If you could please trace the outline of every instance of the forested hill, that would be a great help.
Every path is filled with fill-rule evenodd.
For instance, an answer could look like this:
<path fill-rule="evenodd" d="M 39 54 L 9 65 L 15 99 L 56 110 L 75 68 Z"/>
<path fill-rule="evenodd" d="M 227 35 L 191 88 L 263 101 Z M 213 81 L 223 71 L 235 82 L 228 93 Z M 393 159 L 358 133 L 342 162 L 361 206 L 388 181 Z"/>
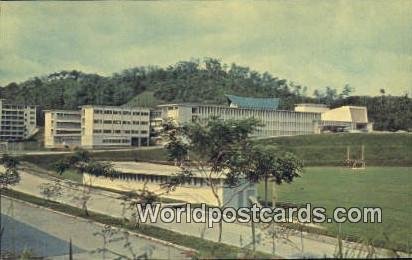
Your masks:
<path fill-rule="evenodd" d="M 202 62 L 192 61 L 183 61 L 167 68 L 151 67 L 138 67 L 125 70 L 120 73 L 116 73 L 109 77 L 105 77 L 94 74 L 87 74 L 77 71 L 64 71 L 46 76 L 33 78 L 19 84 L 11 83 L 4 88 L 1 93 L 2 97 L 19 102 L 41 104 L 46 108 L 63 108 L 72 109 L 84 104 L 122 105 L 130 101 L 136 96 L 144 92 L 152 94 L 158 102 L 188 102 L 221 103 L 225 102 L 223 94 L 228 93 L 248 96 L 271 97 L 279 97 L 286 98 L 295 96 L 291 91 L 286 80 L 276 78 L 267 73 L 260 74 L 245 67 L 238 66 L 234 64 L 229 67 L 215 59 L 206 59 Z"/>
<path fill-rule="evenodd" d="M 75 109 L 85 104 L 122 105 L 127 103 L 136 105 L 151 106 L 161 103 L 176 102 L 197 102 L 215 104 L 222 104 L 226 103 L 224 93 L 244 96 L 263 97 L 277 97 L 281 99 L 280 109 L 293 109 L 295 103 L 310 102 L 322 102 L 334 107 L 342 104 L 361 105 L 366 105 L 369 110 L 370 121 L 374 121 L 377 129 L 389 130 L 408 129 L 412 128 L 412 103 L 409 97 L 396 97 L 385 95 L 378 97 L 350 97 L 352 89 L 347 84 L 342 91 L 327 87 L 323 90 L 315 91 L 316 98 L 307 97 L 306 88 L 285 79 L 278 78 L 266 72 L 262 73 L 235 64 L 227 65 L 214 58 L 207 58 L 202 61 L 195 60 L 178 62 L 174 65 L 164 68 L 150 66 L 133 68 L 105 77 L 95 74 L 88 74 L 77 71 L 63 71 L 45 76 L 32 78 L 19 84 L 11 83 L 4 87 L 0 88 L 0 97 L 14 103 L 37 104 L 42 109 Z"/>

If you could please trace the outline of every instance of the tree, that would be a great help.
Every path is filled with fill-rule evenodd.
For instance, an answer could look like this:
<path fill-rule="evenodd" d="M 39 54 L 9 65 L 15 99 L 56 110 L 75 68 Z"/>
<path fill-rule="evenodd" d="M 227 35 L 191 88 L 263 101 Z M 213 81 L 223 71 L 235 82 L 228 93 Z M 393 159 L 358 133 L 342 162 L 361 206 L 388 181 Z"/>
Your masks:
<path fill-rule="evenodd" d="M 242 191 L 242 187 L 248 187 L 249 184 L 255 183 L 261 180 L 263 175 L 267 179 L 272 178 L 279 183 L 283 181 L 291 182 L 297 174 L 297 167 L 295 167 L 295 162 L 288 157 L 281 159 L 274 159 L 265 152 L 256 147 L 253 143 L 250 136 L 260 124 L 255 119 L 238 120 L 230 120 L 224 121 L 217 118 L 212 118 L 203 124 L 196 122 L 183 126 L 177 126 L 169 125 L 165 127 L 165 136 L 169 136 L 173 142 L 168 143 L 166 146 L 170 159 L 177 161 L 181 170 L 166 183 L 162 187 L 169 191 L 173 191 L 176 187 L 188 181 L 194 175 L 202 177 L 213 195 L 217 205 L 221 208 L 225 207 L 236 194 L 235 191 L 230 198 L 225 201 L 220 196 L 218 189 L 224 187 L 234 188 L 237 187 Z M 222 234 L 222 224 L 220 221 L 219 226 L 219 234 L 218 241 L 221 242 Z M 188 157 L 182 155 L 188 155 Z"/>
<path fill-rule="evenodd" d="M 20 182 L 20 175 L 18 169 L 18 165 L 21 163 L 14 157 L 10 156 L 7 154 L 3 154 L 3 155 L 0 159 L 0 163 L 2 167 L 0 174 L 0 196 L 3 189 L 9 189 L 7 188 L 11 185 L 15 185 Z M 10 202 L 10 208 L 12 212 L 12 215 L 14 215 L 14 204 L 12 199 Z M 1 225 L 0 234 L 0 244 L 1 242 L 2 236 L 4 229 L 3 225 L 2 227 Z M 0 211 L 0 224 L 2 220 L 1 217 L 2 215 Z M 0 210 L 1 208 L 1 198 L 0 200 Z"/>
<path fill-rule="evenodd" d="M 340 100 L 341 99 L 348 97 L 353 93 L 355 89 L 351 86 L 349 84 L 345 84 L 345 85 L 340 95 L 339 96 Z"/>
<path fill-rule="evenodd" d="M 71 169 L 78 173 L 82 175 L 86 173 L 97 177 L 102 176 L 108 177 L 112 177 L 118 173 L 113 167 L 110 163 L 104 163 L 93 160 L 89 152 L 79 149 L 72 155 L 64 158 L 55 163 L 53 166 L 56 172 L 61 175 L 67 170 Z M 82 193 L 79 195 L 74 195 L 73 199 L 80 202 L 83 211 L 86 216 L 90 216 L 89 215 L 87 204 L 91 197 L 91 189 L 92 183 L 86 183 L 83 179 L 82 186 Z"/>
<path fill-rule="evenodd" d="M 321 90 L 315 89 L 313 93 L 314 97 L 315 96 L 317 103 L 321 103 L 322 98 L 324 98 L 324 96 Z"/>
<path fill-rule="evenodd" d="M 53 183 L 44 183 L 39 186 L 41 194 L 42 194 L 47 201 L 49 201 L 54 197 L 58 197 L 62 196 L 62 186 L 60 182 L 61 181 L 57 181 Z"/>
<path fill-rule="evenodd" d="M 337 98 L 338 98 L 337 91 L 337 90 L 329 86 L 325 87 L 325 101 L 327 105 L 332 105 Z"/>
<path fill-rule="evenodd" d="M 280 184 L 284 182 L 289 183 L 293 181 L 295 177 L 299 177 L 303 170 L 303 165 L 301 161 L 297 159 L 294 154 L 290 153 L 279 154 L 279 151 L 270 148 L 268 149 L 261 146 L 256 146 L 251 152 L 249 161 L 251 164 L 252 171 L 254 175 L 264 182 L 264 201 L 266 208 L 268 205 L 268 183 L 273 182 L 276 184 Z"/>
<path fill-rule="evenodd" d="M 11 103 L 25 103 L 39 106 L 38 123 L 42 125 L 44 117 L 40 110 L 51 109 L 76 109 L 80 106 L 94 104 L 105 105 L 136 104 L 136 100 L 140 105 L 182 102 L 197 102 L 224 105 L 227 101 L 222 94 L 230 94 L 255 97 L 276 97 L 281 99 L 279 108 L 286 110 L 293 109 L 295 104 L 304 102 L 311 103 L 323 103 L 333 107 L 342 105 L 367 106 L 372 121 L 377 130 L 389 130 L 389 126 L 395 129 L 408 130 L 412 128 L 412 123 L 407 116 L 410 110 L 408 106 L 400 105 L 404 100 L 404 96 L 391 96 L 383 89 L 378 90 L 379 98 L 366 96 L 359 97 L 353 96 L 354 90 L 350 85 L 346 84 L 341 92 L 331 87 L 315 90 L 313 97 L 306 97 L 305 87 L 294 84 L 291 80 L 281 79 L 267 72 L 260 73 L 246 66 L 241 66 L 234 64 L 228 65 L 215 58 L 205 58 L 201 61 L 194 58 L 188 61 L 180 61 L 165 68 L 151 66 L 130 68 L 107 77 L 75 71 L 62 71 L 42 77 L 34 77 L 20 83 L 11 83 L 0 89 L 0 97 Z M 395 115 L 397 119 L 392 122 L 389 118 Z M 154 101 L 144 100 L 148 97 Z"/>
<path fill-rule="evenodd" d="M 4 167 L 3 168 L 0 174 L 0 188 L 8 188 L 8 186 L 17 184 L 20 180 L 20 175 L 18 171 L 18 166 L 20 163 L 16 158 L 11 156 L 7 154 L 4 154 L 0 160 L 0 164 Z"/>
<path fill-rule="evenodd" d="M 140 224 L 139 213 L 138 215 L 139 208 L 138 210 L 139 207 L 144 210 L 148 205 L 153 205 L 163 193 L 159 194 L 156 194 L 155 192 L 148 190 L 145 182 L 143 189 L 140 189 L 136 191 L 132 191 L 128 192 L 123 196 L 122 197 L 123 202 L 122 203 L 124 209 L 132 211 L 131 212 L 131 217 L 133 218 L 134 224 L 136 227 Z"/>

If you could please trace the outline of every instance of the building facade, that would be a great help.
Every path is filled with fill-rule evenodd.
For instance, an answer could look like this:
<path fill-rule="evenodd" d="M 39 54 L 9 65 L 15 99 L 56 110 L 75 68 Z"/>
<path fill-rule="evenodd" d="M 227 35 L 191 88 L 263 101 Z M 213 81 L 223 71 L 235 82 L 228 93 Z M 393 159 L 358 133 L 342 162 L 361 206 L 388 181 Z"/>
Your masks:
<path fill-rule="evenodd" d="M 129 107 L 95 106 L 81 106 L 81 145 L 86 148 L 103 147 L 130 146 L 148 146 L 150 139 L 150 109 L 147 108 Z"/>
<path fill-rule="evenodd" d="M 193 104 L 169 104 L 159 106 L 162 112 L 161 115 L 163 121 L 170 120 L 178 124 L 188 123 L 196 120 L 202 123 L 212 117 L 217 117 L 226 120 L 238 120 L 250 118 L 258 119 L 263 126 L 258 127 L 253 136 L 258 137 L 286 136 L 312 134 L 316 132 L 317 123 L 321 118 L 321 113 L 288 111 L 271 109 L 245 108 L 221 106 Z"/>
<path fill-rule="evenodd" d="M 321 120 L 319 123 L 319 128 L 320 132 L 327 130 L 330 131 L 349 131 L 347 132 L 356 131 L 369 132 L 373 131 L 373 123 L 369 122 L 367 112 L 367 108 L 358 106 L 343 106 L 337 108 L 326 111 L 321 114 Z"/>
<path fill-rule="evenodd" d="M 299 112 L 306 112 L 319 113 L 323 113 L 329 110 L 328 106 L 324 104 L 318 104 L 306 103 L 302 103 L 300 104 L 296 104 L 295 107 L 294 111 Z"/>
<path fill-rule="evenodd" d="M 179 167 L 175 166 L 138 162 L 111 162 L 115 170 L 121 172 L 115 176 L 106 177 L 102 176 L 98 177 L 88 174 L 83 174 L 83 183 L 94 186 L 108 188 L 123 191 L 137 191 L 145 188 L 157 194 L 165 193 L 160 184 L 166 183 L 170 177 L 180 171 Z M 176 189 L 163 195 L 163 197 L 191 203 L 205 203 L 212 206 L 218 206 L 218 203 L 213 193 L 204 176 L 194 173 L 192 177 L 184 184 L 177 186 Z M 257 190 L 256 185 L 246 183 L 235 188 L 229 188 L 224 185 L 224 179 L 220 178 L 213 178 L 214 184 L 221 203 L 228 207 L 235 207 L 233 208 L 245 207 L 249 205 L 248 199 L 250 196 L 257 197 Z"/>
<path fill-rule="evenodd" d="M 30 138 L 32 136 L 37 133 L 38 129 L 36 125 L 36 106 L 21 105 L 9 104 L 4 100 L 0 99 L 0 141 L 18 141 Z"/>
<path fill-rule="evenodd" d="M 55 148 L 76 147 L 81 146 L 81 115 L 80 111 L 60 110 L 49 110 L 45 112 L 44 142 L 46 148 Z"/>
<path fill-rule="evenodd" d="M 321 133 L 327 131 L 362 131 L 367 132 L 372 131 L 372 125 L 368 120 L 366 107 L 346 106 L 330 109 L 325 104 L 297 104 L 294 111 L 278 110 L 279 100 L 275 98 L 248 98 L 226 95 L 229 102 L 228 106 L 197 104 L 171 104 L 159 105 L 155 109 L 131 107 L 98 106 L 92 105 L 82 106 L 80 111 L 66 111 L 62 110 L 46 111 L 45 116 L 45 147 L 52 147 L 81 146 L 85 148 L 104 147 L 147 146 L 150 142 L 160 144 L 162 143 L 161 133 L 163 122 L 172 121 L 177 124 L 182 124 L 194 122 L 206 123 L 210 118 L 215 117 L 224 120 L 239 120 L 252 118 L 257 120 L 260 124 L 251 136 L 256 137 L 270 137 L 303 135 Z"/>

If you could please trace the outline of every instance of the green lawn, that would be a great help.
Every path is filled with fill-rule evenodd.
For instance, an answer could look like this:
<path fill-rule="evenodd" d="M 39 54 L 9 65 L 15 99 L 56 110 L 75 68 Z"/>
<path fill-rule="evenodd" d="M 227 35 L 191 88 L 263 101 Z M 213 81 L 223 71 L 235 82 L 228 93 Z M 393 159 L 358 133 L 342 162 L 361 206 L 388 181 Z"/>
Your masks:
<path fill-rule="evenodd" d="M 359 159 L 361 152 L 361 145 L 365 146 L 365 158 L 367 165 L 382 166 L 412 166 L 412 134 L 406 133 L 370 133 L 366 134 L 344 133 L 339 134 L 325 134 L 270 138 L 257 140 L 256 142 L 267 147 L 271 146 L 282 151 L 288 151 L 293 153 L 303 160 L 306 166 L 341 166 L 346 158 L 346 150 L 349 145 L 351 151 L 351 157 Z"/>
<path fill-rule="evenodd" d="M 387 248 L 412 248 L 412 167 L 369 167 L 365 170 L 353 170 L 341 167 L 307 167 L 302 177 L 290 184 L 278 185 L 276 193 L 278 201 L 299 204 L 312 202 L 312 206 L 321 206 L 330 211 L 339 206 L 348 207 L 381 207 L 383 214 L 383 223 L 356 224 L 346 223 L 342 224 L 342 232 L 363 239 L 371 239 L 380 244 L 384 243 Z M 337 233 L 338 224 L 325 224 L 328 231 L 333 234 Z M 259 196 L 264 198 L 264 185 L 259 185 Z"/>

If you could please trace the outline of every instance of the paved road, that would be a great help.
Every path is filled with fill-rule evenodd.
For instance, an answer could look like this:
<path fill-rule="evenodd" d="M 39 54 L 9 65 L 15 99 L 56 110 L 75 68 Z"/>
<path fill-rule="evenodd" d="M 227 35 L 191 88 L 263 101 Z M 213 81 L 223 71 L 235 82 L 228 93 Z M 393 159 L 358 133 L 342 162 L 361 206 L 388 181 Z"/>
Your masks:
<path fill-rule="evenodd" d="M 112 259 L 121 255 L 127 257 L 132 258 L 133 254 L 137 256 L 145 254 L 150 258 L 159 259 L 180 259 L 185 257 L 184 250 L 146 239 L 129 233 L 80 218 L 77 218 L 63 214 L 58 213 L 26 203 L 17 200 L 13 200 L 13 207 L 11 207 L 11 199 L 5 197 L 1 197 L 2 207 L 2 224 L 5 228 L 1 245 L 1 249 L 10 252 L 21 252 L 29 249 L 34 256 L 40 256 L 52 259 L 68 259 L 69 247 L 69 240 L 72 239 L 72 246 L 74 259 Z M 103 233 L 109 242 L 104 246 Z M 123 246 L 130 241 L 130 246 Z"/>
<path fill-rule="evenodd" d="M 308 257 L 333 257 L 336 252 L 338 242 L 336 239 L 324 236 L 318 236 L 315 238 L 311 235 L 297 233 L 291 230 L 286 230 L 279 233 L 283 236 L 273 239 L 265 235 L 267 232 L 257 228 L 257 237 L 261 238 L 259 243 L 256 248 L 257 250 L 271 254 L 275 253 L 276 255 L 287 258 Z M 93 211 L 115 217 L 129 217 L 130 212 L 125 211 L 118 194 L 96 189 L 91 192 L 91 198 L 88 203 L 88 208 Z M 180 224 L 175 222 L 169 223 L 158 222 L 150 224 L 184 234 L 203 238 L 212 241 L 216 241 L 218 236 L 218 231 L 217 227 L 211 228 L 205 228 L 204 224 L 194 223 L 187 223 L 183 220 Z M 252 239 L 250 226 L 242 224 L 232 223 L 224 223 L 222 242 L 226 244 L 241 247 L 251 243 Z M 19 191 L 37 196 L 41 196 L 39 186 L 40 184 L 50 182 L 51 180 L 23 172 L 21 182 L 13 188 Z M 64 195 L 55 200 L 74 206 L 80 207 L 79 202 L 74 199 L 74 197 L 81 195 L 82 191 L 80 187 L 72 186 L 63 190 Z M 346 242 L 344 242 L 344 252 L 347 252 L 348 256 L 366 256 L 367 252 L 359 249 L 362 245 Z M 386 250 L 377 250 L 377 255 L 383 257 L 388 256 Z"/>

